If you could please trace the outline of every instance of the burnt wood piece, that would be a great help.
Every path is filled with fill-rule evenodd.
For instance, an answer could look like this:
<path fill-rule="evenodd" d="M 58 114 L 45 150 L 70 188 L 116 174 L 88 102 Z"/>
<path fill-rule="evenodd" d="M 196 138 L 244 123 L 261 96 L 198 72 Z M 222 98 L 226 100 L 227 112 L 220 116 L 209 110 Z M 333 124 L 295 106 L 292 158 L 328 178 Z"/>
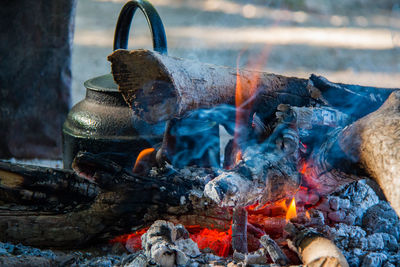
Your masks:
<path fill-rule="evenodd" d="M 290 263 L 287 257 L 280 248 L 276 242 L 267 235 L 263 235 L 260 239 L 260 242 L 262 246 L 266 249 L 273 262 L 282 266 L 286 266 Z"/>
<path fill-rule="evenodd" d="M 72 170 L 55 169 L 30 165 L 14 164 L 6 162 L 0 161 L 0 201 L 23 205 L 32 209 L 39 209 L 43 211 L 50 211 L 60 209 L 71 209 L 77 205 L 73 203 L 79 202 L 81 204 L 87 203 L 93 200 L 99 192 L 99 188 L 96 183 L 76 175 Z"/>
<path fill-rule="evenodd" d="M 248 253 L 247 232 L 247 212 L 245 208 L 243 207 L 235 207 L 234 209 L 233 207 L 232 234 L 232 249 L 240 253 L 246 254 Z"/>
<path fill-rule="evenodd" d="M 60 0 L 56 1 L 38 0 L 33 2 L 29 0 L 20 0 L 16 1 L 3 1 L 0 10 L 0 31 L 2 35 L 0 46 L 1 57 L 0 64 L 0 158 L 48 158 L 60 159 L 62 154 L 62 125 L 66 119 L 70 104 L 71 76 L 71 58 L 76 0 Z"/>
<path fill-rule="evenodd" d="M 309 78 L 313 85 L 320 90 L 323 97 L 329 104 L 331 106 L 349 115 L 358 119 L 378 109 L 385 101 L 391 93 L 400 89 L 392 88 L 380 88 L 365 86 L 336 83 L 331 82 L 324 77 L 313 74 Z"/>
<path fill-rule="evenodd" d="M 299 159 L 299 134 L 292 117 L 288 116 L 283 119 L 276 127 L 268 139 L 261 144 L 252 145 L 247 147 L 242 153 L 241 160 L 230 170 L 223 171 L 221 174 L 206 184 L 204 194 L 220 206 L 246 206 L 256 204 L 262 205 L 282 199 L 292 197 L 299 188 L 301 180 L 297 167 Z"/>
<path fill-rule="evenodd" d="M 339 127 L 328 133 L 320 146 L 316 146 L 311 153 L 310 158 L 304 168 L 303 177 L 310 187 L 316 188 L 320 193 L 327 194 L 339 189 L 343 185 L 349 182 L 361 179 L 365 176 L 371 177 L 379 184 L 387 199 L 395 210 L 400 216 L 400 181 L 399 177 L 400 167 L 400 91 L 394 91 L 379 109 L 343 128 Z"/>
<path fill-rule="evenodd" d="M 339 249 L 332 241 L 318 233 L 310 229 L 300 226 L 295 225 L 289 222 L 286 226 L 285 229 L 289 234 L 290 239 L 288 241 L 289 248 L 290 248 L 296 252 L 302 261 L 304 265 L 312 267 L 349 267 L 347 261 Z"/>
<path fill-rule="evenodd" d="M 60 171 L 49 168 L 37 168 L 29 166 L 0 165 L 1 200 L 3 204 L 0 209 L 0 240 L 28 245 L 44 247 L 78 247 L 99 240 L 108 240 L 118 234 L 127 233 L 135 226 L 140 227 L 149 225 L 157 219 L 170 218 L 183 223 L 206 221 L 216 226 L 229 227 L 231 218 L 228 212 L 215 207 L 200 198 L 204 186 L 198 181 L 187 179 L 178 173 L 171 173 L 152 178 L 137 176 L 115 163 L 88 153 L 78 154 L 74 162 L 74 167 L 78 175 L 69 171 Z M 63 207 L 56 205 L 52 206 L 46 202 L 52 202 L 45 198 L 46 207 L 24 203 L 24 193 L 27 189 L 31 190 L 33 195 L 63 195 L 59 192 L 71 192 L 69 200 L 76 203 Z M 93 195 L 86 196 L 90 189 L 94 188 Z M 13 190 L 13 195 L 9 195 L 8 190 Z M 192 193 L 198 192 L 199 197 Z M 33 169 L 32 173 L 26 170 Z M 31 198 L 37 202 L 36 198 Z M 57 174 L 48 174 L 52 172 Z"/>
<path fill-rule="evenodd" d="M 358 175 L 352 170 L 357 170 L 356 166 L 373 178 L 379 185 L 382 189 L 387 199 L 400 217 L 400 123 L 400 91 L 393 92 L 383 105 L 376 111 L 362 118 L 341 131 L 337 138 L 337 142 L 328 155 L 332 164 L 336 168 L 348 167 L 348 172 Z M 336 155 L 344 155 L 344 157 L 350 164 L 344 165 L 340 163 L 344 160 Z"/>
<path fill-rule="evenodd" d="M 127 103 L 134 109 L 135 113 L 148 122 L 153 123 L 174 118 L 181 118 L 191 111 L 201 108 L 210 108 L 222 104 L 235 105 L 235 89 L 237 77 L 237 69 L 202 63 L 194 61 L 162 55 L 156 52 L 145 50 L 117 50 L 107 58 L 111 62 L 112 72 L 115 80 Z M 312 98 L 307 87 L 308 80 L 288 77 L 262 72 L 240 69 L 239 74 L 243 90 L 242 97 L 245 101 L 250 100 L 255 91 L 254 106 L 264 118 L 273 115 L 276 106 L 281 103 L 285 103 L 297 106 L 304 106 L 310 104 Z"/>

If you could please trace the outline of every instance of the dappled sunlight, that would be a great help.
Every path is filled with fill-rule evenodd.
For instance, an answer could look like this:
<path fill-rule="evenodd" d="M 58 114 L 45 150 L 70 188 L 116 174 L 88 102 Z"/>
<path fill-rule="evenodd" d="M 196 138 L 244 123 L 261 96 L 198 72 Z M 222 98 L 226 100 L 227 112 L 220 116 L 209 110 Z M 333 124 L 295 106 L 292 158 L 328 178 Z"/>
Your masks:
<path fill-rule="evenodd" d="M 251 44 L 280 45 L 302 45 L 326 47 L 333 47 L 351 49 L 363 49 L 378 50 L 395 48 L 397 44 L 393 41 L 393 36 L 398 36 L 400 32 L 383 29 L 340 28 L 295 27 L 276 26 L 270 27 L 243 27 L 237 28 L 221 27 L 190 26 L 186 27 L 169 27 L 167 30 L 167 36 L 171 45 L 185 46 L 185 43 L 189 44 L 196 43 L 196 49 L 202 48 L 225 49 L 227 45 L 240 49 Z M 94 31 L 82 30 L 76 32 L 74 43 L 81 45 L 111 47 L 113 38 L 113 31 L 107 30 L 98 30 Z M 136 46 L 141 47 L 151 45 L 151 40 L 149 36 L 135 36 L 133 40 L 129 40 Z"/>

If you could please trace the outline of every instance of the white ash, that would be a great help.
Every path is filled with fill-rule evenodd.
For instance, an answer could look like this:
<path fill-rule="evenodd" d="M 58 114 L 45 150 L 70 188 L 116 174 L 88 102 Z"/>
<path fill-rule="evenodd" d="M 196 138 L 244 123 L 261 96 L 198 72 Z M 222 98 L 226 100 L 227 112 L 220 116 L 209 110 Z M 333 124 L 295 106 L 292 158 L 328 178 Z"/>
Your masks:
<path fill-rule="evenodd" d="M 361 180 L 350 184 L 341 190 L 325 198 L 314 210 L 310 210 L 310 215 L 314 218 L 318 216 L 319 220 L 311 220 L 315 228 L 335 242 L 339 249 L 341 249 L 350 266 L 390 266 L 391 263 L 395 266 L 400 266 L 400 258 L 399 241 L 400 225 L 398 216 L 387 202 L 380 199 L 374 191 L 365 181 Z"/>

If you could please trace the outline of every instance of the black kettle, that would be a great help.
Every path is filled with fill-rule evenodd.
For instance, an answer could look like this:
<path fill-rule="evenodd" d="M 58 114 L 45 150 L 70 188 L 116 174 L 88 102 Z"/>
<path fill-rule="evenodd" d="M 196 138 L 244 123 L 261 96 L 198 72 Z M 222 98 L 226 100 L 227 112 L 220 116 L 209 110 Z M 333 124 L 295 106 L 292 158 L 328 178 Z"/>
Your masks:
<path fill-rule="evenodd" d="M 71 109 L 63 126 L 62 132 L 63 138 L 63 160 L 64 168 L 71 168 L 72 161 L 79 151 L 86 151 L 94 153 L 128 153 L 135 158 L 141 150 L 151 147 L 162 141 L 165 124 L 149 125 L 133 114 L 132 110 L 128 106 L 125 102 L 111 74 L 106 74 L 86 81 L 84 85 L 86 88 L 86 97 Z M 126 3 L 120 13 L 115 30 L 114 43 L 113 49 L 126 49 L 128 44 L 130 26 L 135 12 L 138 8 L 143 12 L 146 18 L 152 34 L 154 50 L 160 53 L 167 54 L 167 44 L 164 27 L 160 17 L 154 7 L 146 0 L 134 0 Z"/>

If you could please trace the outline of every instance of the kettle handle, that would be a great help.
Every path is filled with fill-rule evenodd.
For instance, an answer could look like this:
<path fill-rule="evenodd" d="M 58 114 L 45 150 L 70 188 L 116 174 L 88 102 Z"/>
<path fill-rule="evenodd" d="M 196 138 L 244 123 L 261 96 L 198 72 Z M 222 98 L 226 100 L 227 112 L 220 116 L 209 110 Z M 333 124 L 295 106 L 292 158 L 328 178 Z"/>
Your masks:
<path fill-rule="evenodd" d="M 133 0 L 126 3 L 123 7 L 120 13 L 115 30 L 113 50 L 122 49 L 127 49 L 129 36 L 129 32 L 132 20 L 136 10 L 138 8 L 142 11 L 145 16 L 149 26 L 151 33 L 153 41 L 153 49 L 158 52 L 162 54 L 167 54 L 167 42 L 164 27 L 162 21 L 155 8 L 146 0 Z"/>

